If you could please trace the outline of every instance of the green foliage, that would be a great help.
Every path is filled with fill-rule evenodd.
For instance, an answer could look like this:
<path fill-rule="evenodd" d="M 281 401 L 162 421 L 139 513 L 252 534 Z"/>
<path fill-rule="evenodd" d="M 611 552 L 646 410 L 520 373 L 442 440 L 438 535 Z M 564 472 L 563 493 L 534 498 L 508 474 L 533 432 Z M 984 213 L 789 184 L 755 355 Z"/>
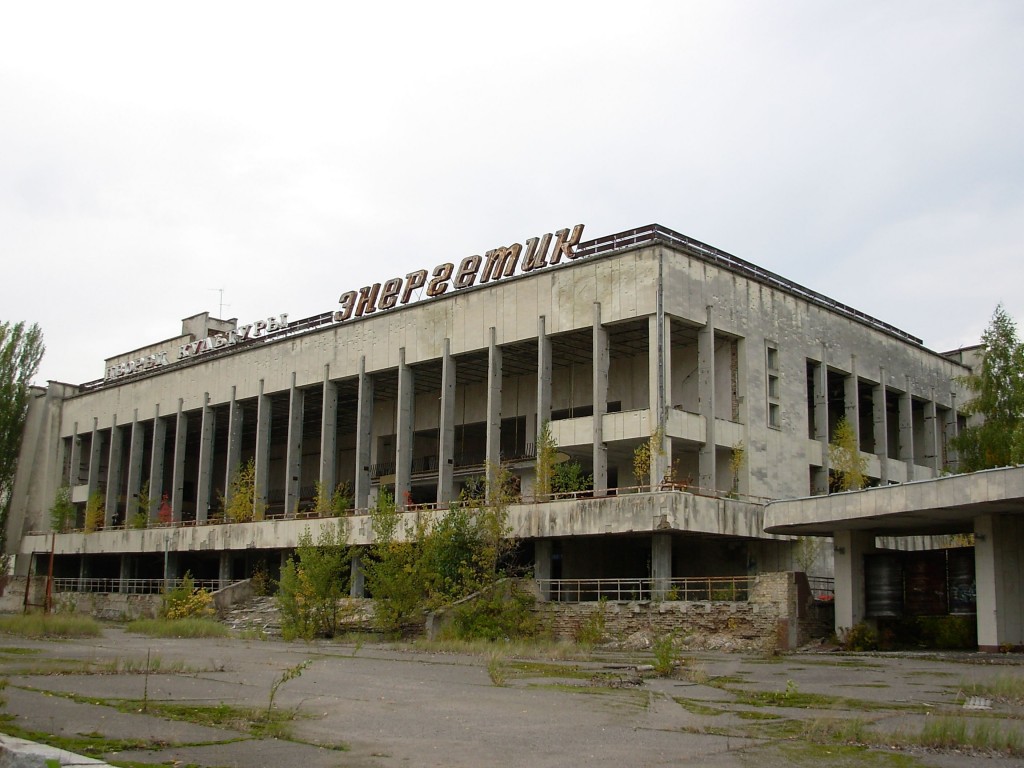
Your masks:
<path fill-rule="evenodd" d="M 650 486 L 652 482 L 652 473 L 655 459 L 665 453 L 663 445 L 664 439 L 664 430 L 660 425 L 651 435 L 649 440 L 639 445 L 634 449 L 633 458 L 633 471 L 635 480 L 638 486 Z"/>
<path fill-rule="evenodd" d="M 165 638 L 199 638 L 226 637 L 230 635 L 229 629 L 223 624 L 211 618 L 180 618 L 178 619 L 140 619 L 129 622 L 125 627 L 127 631 L 152 637 Z"/>
<path fill-rule="evenodd" d="M 298 664 L 285 669 L 272 685 L 269 694 L 268 706 L 266 712 L 266 719 L 270 720 L 275 698 L 278 690 L 284 683 L 297 678 L 301 675 L 303 671 L 311 665 L 312 661 L 308 659 Z"/>
<path fill-rule="evenodd" d="M 558 494 L 576 493 L 593 489 L 593 476 L 584 473 L 582 466 L 578 461 L 569 461 L 555 465 L 551 477 L 551 492 Z"/>
<path fill-rule="evenodd" d="M 742 469 L 746 462 L 747 452 L 743 441 L 741 440 L 732 446 L 732 451 L 729 465 L 732 478 L 732 492 L 735 494 L 739 492 L 739 480 Z"/>
<path fill-rule="evenodd" d="M 333 516 L 341 516 L 352 507 L 353 497 L 350 484 L 346 482 L 338 484 L 332 492 L 328 493 L 323 484 L 318 481 L 315 483 L 314 512 L 320 517 Z"/>
<path fill-rule="evenodd" d="M 240 523 L 263 520 L 265 515 L 265 505 L 261 502 L 257 502 L 255 495 L 255 479 L 256 475 L 254 459 L 250 458 L 248 462 L 237 468 L 230 482 L 229 494 L 221 500 L 227 522 Z"/>
<path fill-rule="evenodd" d="M 270 594 L 272 586 L 266 563 L 260 559 L 254 566 L 250 579 L 252 591 L 255 596 L 266 596 Z"/>
<path fill-rule="evenodd" d="M 859 490 L 866 485 L 867 460 L 860 452 L 855 430 L 852 424 L 843 416 L 839 420 L 836 426 L 833 438 L 829 445 L 829 462 L 834 474 L 834 490 L 843 491 Z"/>
<path fill-rule="evenodd" d="M 539 624 L 532 610 L 536 600 L 533 596 L 506 582 L 485 591 L 476 599 L 465 601 L 455 608 L 451 628 L 453 639 L 469 641 L 476 640 L 493 641 L 532 638 L 538 634 Z"/>
<path fill-rule="evenodd" d="M 854 651 L 864 651 L 877 650 L 878 646 L 878 636 L 875 630 L 865 622 L 860 622 L 852 627 L 842 630 L 839 638 L 842 645 L 845 650 Z"/>
<path fill-rule="evenodd" d="M 71 489 L 69 485 L 63 485 L 57 491 L 53 505 L 50 510 L 50 514 L 52 529 L 57 532 L 66 532 L 72 528 L 75 522 L 76 514 L 75 506 L 71 501 Z"/>
<path fill-rule="evenodd" d="M 102 529 L 105 523 L 105 500 L 102 492 L 98 490 L 92 493 L 89 497 L 86 504 L 84 524 L 84 529 L 86 533 L 90 533 Z"/>
<path fill-rule="evenodd" d="M 150 483 L 148 479 L 141 487 L 137 497 L 134 503 L 135 511 L 129 521 L 131 526 L 136 529 L 143 529 L 147 527 L 149 523 L 150 514 L 153 500 L 150 495 Z"/>
<path fill-rule="evenodd" d="M 170 620 L 207 617 L 213 615 L 212 600 L 212 595 L 204 589 L 196 588 L 190 572 L 186 572 L 181 583 L 163 596 L 160 612 L 160 618 Z"/>
<path fill-rule="evenodd" d="M 654 641 L 652 647 L 654 658 L 653 668 L 656 674 L 662 677 L 667 677 L 674 674 L 678 655 L 675 648 L 674 636 L 670 634 L 657 637 Z"/>
<path fill-rule="evenodd" d="M 1018 339 L 1016 325 L 1000 303 L 996 308 L 989 325 L 982 334 L 982 356 L 980 370 L 962 378 L 961 382 L 976 395 L 962 409 L 965 414 L 983 418 L 983 422 L 966 427 L 951 441 L 959 454 L 959 466 L 962 471 L 972 471 L 1024 462 L 1024 347 Z"/>
<path fill-rule="evenodd" d="M 308 526 L 299 538 L 298 545 L 295 552 L 282 567 L 276 602 L 281 614 L 282 634 L 287 639 L 299 638 L 332 637 L 336 633 L 340 610 L 340 600 L 348 594 L 350 553 L 340 524 L 323 526 L 315 543 Z"/>
<path fill-rule="evenodd" d="M 512 544 L 507 534 L 507 500 L 514 491 L 508 471 L 500 469 L 495 474 L 495 491 L 490 505 L 483 506 L 479 500 L 463 498 L 463 503 L 435 516 L 419 515 L 415 522 L 402 525 L 402 517 L 389 494 L 382 492 L 371 514 L 374 542 L 363 564 L 368 588 L 375 601 L 375 621 L 379 629 L 393 631 L 418 618 L 423 611 L 440 607 L 487 588 L 501 576 L 500 565 Z"/>
<path fill-rule="evenodd" d="M 545 421 L 537 437 L 536 446 L 535 480 L 534 493 L 535 500 L 544 501 L 549 499 L 552 492 L 554 479 L 553 475 L 556 464 L 557 445 L 552 435 L 549 422 Z"/>
<path fill-rule="evenodd" d="M 599 644 L 604 641 L 606 633 L 606 622 L 607 602 L 606 598 L 601 598 L 596 608 L 583 619 L 578 622 L 573 631 L 573 638 L 577 644 L 590 646 Z"/>
<path fill-rule="evenodd" d="M 102 628 L 96 620 L 89 616 L 69 614 L 52 614 L 31 613 L 0 616 L 0 632 L 8 634 L 31 638 L 54 637 L 99 637 L 102 633 Z"/>
<path fill-rule="evenodd" d="M 7 514 L 10 505 L 23 431 L 29 403 L 29 388 L 32 378 L 36 373 L 44 351 L 42 333 L 37 325 L 26 326 L 24 322 L 0 322 L 0 545 L 3 541 Z"/>

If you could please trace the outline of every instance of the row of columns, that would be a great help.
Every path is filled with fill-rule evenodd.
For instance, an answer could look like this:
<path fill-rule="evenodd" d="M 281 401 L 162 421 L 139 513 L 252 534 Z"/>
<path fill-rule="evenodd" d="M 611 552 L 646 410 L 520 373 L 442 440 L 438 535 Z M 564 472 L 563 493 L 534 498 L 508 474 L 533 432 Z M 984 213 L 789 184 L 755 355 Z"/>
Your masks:
<path fill-rule="evenodd" d="M 897 456 L 890 457 L 888 448 L 889 418 L 887 403 L 886 371 L 883 366 L 879 370 L 879 383 L 872 384 L 872 422 L 875 453 L 880 465 L 880 485 L 887 485 L 890 480 L 888 459 L 894 457 L 906 465 L 906 480 L 915 480 L 916 453 L 910 376 L 906 376 L 903 391 L 898 393 L 898 441 Z M 813 382 L 814 438 L 822 443 L 822 467 L 815 473 L 813 494 L 827 494 L 829 490 L 829 427 L 828 366 L 820 362 L 815 368 Z M 941 428 L 936 392 L 933 386 L 924 405 L 924 463 L 937 475 L 943 470 Z M 861 438 L 859 384 L 856 357 L 851 359 L 851 371 L 844 376 L 844 415 L 854 431 L 856 443 L 859 448 Z M 946 412 L 946 432 L 950 438 L 957 433 L 956 394 L 950 392 L 950 408 Z"/>
<path fill-rule="evenodd" d="M 163 494 L 166 435 L 170 423 L 174 424 L 172 485 L 168 493 L 174 521 L 180 521 L 185 483 L 185 450 L 190 429 L 199 429 L 196 518 L 204 522 L 209 514 L 214 475 L 214 437 L 217 414 L 206 392 L 197 416 L 184 412 L 181 399 L 174 414 L 153 414 L 149 496 L 157 503 Z M 649 371 L 652 432 L 661 428 L 662 444 L 651 460 L 651 484 L 659 483 L 671 464 L 671 441 L 664 432 L 671 381 L 671 324 L 667 317 L 656 315 L 649 317 Z M 610 343 L 600 303 L 594 303 L 592 335 L 593 367 L 593 470 L 595 495 L 605 495 L 608 487 L 607 445 L 603 432 L 609 389 Z M 131 424 L 110 427 L 105 512 L 107 525 L 113 521 L 122 484 L 121 472 L 125 430 L 130 433 L 127 490 L 129 505 L 138 497 L 142 483 L 144 425 L 135 409 Z M 453 499 L 457 363 L 445 338 L 441 358 L 437 498 L 442 504 Z M 402 506 L 411 490 L 415 413 L 415 370 L 407 362 L 404 348 L 399 350 L 396 414 L 396 503 Z M 370 505 L 374 383 L 363 356 L 359 364 L 356 415 L 356 456 L 354 502 L 358 509 Z M 708 435 L 699 458 L 701 486 L 713 488 L 715 473 L 714 406 L 714 324 L 709 306 L 706 325 L 698 333 L 700 415 L 704 416 Z M 486 393 L 486 453 L 488 488 L 492 488 L 500 461 L 503 361 L 495 327 L 488 329 Z M 294 510 L 300 495 L 304 390 L 297 386 L 294 372 L 289 386 L 284 488 L 286 513 Z M 335 462 L 338 386 L 324 365 L 319 479 L 324 488 L 333 489 L 337 482 Z M 260 379 L 256 400 L 255 505 L 266 508 L 269 490 L 271 398 Z M 551 417 L 552 346 L 544 315 L 538 319 L 536 434 Z M 227 406 L 228 432 L 226 465 L 223 469 L 225 497 L 230 502 L 231 485 L 240 464 L 243 412 L 233 386 Z M 94 418 L 87 484 L 90 497 L 98 488 L 103 434 Z M 73 473 L 80 466 L 79 441 L 71 440 Z M 149 515 L 156 516 L 156 503 Z"/>

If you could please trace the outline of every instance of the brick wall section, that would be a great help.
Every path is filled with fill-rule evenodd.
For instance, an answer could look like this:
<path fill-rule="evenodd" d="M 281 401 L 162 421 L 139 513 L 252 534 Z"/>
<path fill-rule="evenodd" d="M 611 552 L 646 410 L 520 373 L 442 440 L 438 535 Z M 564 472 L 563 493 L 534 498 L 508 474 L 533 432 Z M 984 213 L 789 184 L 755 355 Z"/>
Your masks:
<path fill-rule="evenodd" d="M 815 609 L 804 579 L 803 589 L 799 583 L 798 574 L 790 573 L 759 574 L 754 583 L 748 600 L 732 602 L 716 601 L 687 602 L 679 601 L 607 602 L 603 604 L 539 602 L 536 609 L 541 620 L 556 638 L 573 640 L 580 628 L 596 611 L 603 610 L 605 615 L 605 631 L 610 638 L 628 643 L 670 634 L 680 638 L 685 646 L 694 649 L 773 651 L 791 650 L 815 637 L 824 637 L 832 630 L 831 623 L 823 629 L 828 612 Z"/>

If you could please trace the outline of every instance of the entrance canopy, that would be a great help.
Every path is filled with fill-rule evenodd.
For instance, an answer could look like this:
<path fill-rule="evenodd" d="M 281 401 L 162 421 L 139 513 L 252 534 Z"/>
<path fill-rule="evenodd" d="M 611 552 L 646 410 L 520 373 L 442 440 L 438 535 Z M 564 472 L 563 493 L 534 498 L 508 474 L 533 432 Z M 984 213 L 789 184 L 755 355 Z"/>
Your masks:
<path fill-rule="evenodd" d="M 971 533 L 975 531 L 975 519 L 984 515 L 1024 514 L 1024 466 L 1002 468 L 836 494 L 772 502 L 767 505 L 764 517 L 765 532 L 776 534 L 833 536 L 838 531 L 872 531 L 881 536 L 909 536 Z"/>

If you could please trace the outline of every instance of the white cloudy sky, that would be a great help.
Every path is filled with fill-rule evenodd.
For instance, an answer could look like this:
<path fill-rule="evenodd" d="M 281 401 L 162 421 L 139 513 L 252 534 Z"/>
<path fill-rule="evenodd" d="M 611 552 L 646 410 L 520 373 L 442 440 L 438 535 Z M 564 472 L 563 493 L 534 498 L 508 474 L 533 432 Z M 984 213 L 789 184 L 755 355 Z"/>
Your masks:
<path fill-rule="evenodd" d="M 333 309 L 342 291 L 580 222 L 588 238 L 658 221 L 897 325 L 940 351 L 975 342 L 998 301 L 1024 320 L 1024 2 L 584 2 L 406 3 L 5 3 L 0 11 L 0 317 L 41 324 L 49 348 L 38 378 L 78 382 L 101 377 L 104 358 L 179 333 L 181 317 L 217 308 L 224 288 L 224 315 L 246 321 L 286 311 L 293 320 Z"/>

